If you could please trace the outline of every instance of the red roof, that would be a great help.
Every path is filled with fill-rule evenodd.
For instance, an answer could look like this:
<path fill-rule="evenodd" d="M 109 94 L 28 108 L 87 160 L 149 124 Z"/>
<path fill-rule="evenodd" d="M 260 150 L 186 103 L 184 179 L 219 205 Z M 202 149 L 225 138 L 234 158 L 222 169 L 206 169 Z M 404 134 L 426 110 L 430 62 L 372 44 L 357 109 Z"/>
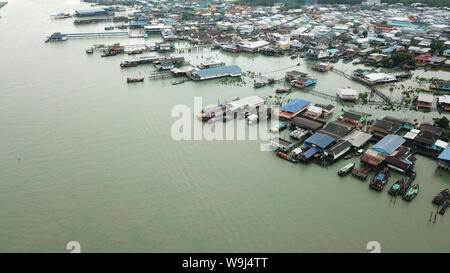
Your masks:
<path fill-rule="evenodd" d="M 420 55 L 414 58 L 415 60 L 422 61 L 428 61 L 431 57 L 432 59 L 432 55 L 430 54 L 424 54 Z"/>

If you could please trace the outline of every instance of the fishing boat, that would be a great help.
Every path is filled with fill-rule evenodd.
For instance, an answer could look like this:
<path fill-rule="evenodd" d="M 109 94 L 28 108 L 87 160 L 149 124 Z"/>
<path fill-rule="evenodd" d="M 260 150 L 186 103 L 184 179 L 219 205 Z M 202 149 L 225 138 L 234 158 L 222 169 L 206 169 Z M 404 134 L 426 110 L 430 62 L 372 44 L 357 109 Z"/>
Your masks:
<path fill-rule="evenodd" d="M 127 83 L 128 83 L 143 82 L 144 80 L 144 78 L 127 78 Z"/>
<path fill-rule="evenodd" d="M 101 57 L 105 57 L 114 56 L 118 54 L 114 51 L 110 52 L 107 52 L 101 55 Z"/>
<path fill-rule="evenodd" d="M 339 176 L 344 176 L 350 173 L 353 169 L 355 167 L 355 163 L 350 163 L 346 165 L 339 170 L 338 173 Z"/>
<path fill-rule="evenodd" d="M 128 52 L 127 54 L 130 55 L 142 54 L 143 52 L 143 50 L 138 50 L 140 49 L 136 50 L 133 50 Z"/>
<path fill-rule="evenodd" d="M 91 48 L 88 48 L 85 50 L 87 54 L 91 54 L 95 51 L 94 50 L 91 46 Z"/>
<path fill-rule="evenodd" d="M 287 122 L 282 122 L 280 123 L 276 126 L 271 128 L 270 131 L 274 133 L 280 132 L 285 129 L 287 128 L 288 124 Z"/>
<path fill-rule="evenodd" d="M 408 190 L 403 196 L 403 199 L 408 201 L 412 201 L 417 195 L 419 191 L 419 184 L 414 184 L 416 185 L 411 186 Z"/>
<path fill-rule="evenodd" d="M 182 80 L 180 81 L 176 81 L 172 83 L 172 85 L 176 85 L 181 84 L 185 82 L 186 81 Z"/>
<path fill-rule="evenodd" d="M 382 191 L 385 185 L 387 184 L 389 176 L 390 176 L 389 168 L 387 167 L 385 167 L 382 171 L 378 172 L 373 178 L 370 184 L 369 183 L 370 188 L 380 191 Z"/>
<path fill-rule="evenodd" d="M 59 32 L 55 32 L 57 33 L 54 33 L 46 38 L 45 42 L 50 42 L 63 41 L 67 41 L 68 38 L 67 35 L 62 34 Z"/>
<path fill-rule="evenodd" d="M 105 31 L 112 30 L 114 30 L 114 26 L 108 26 L 104 28 Z"/>
<path fill-rule="evenodd" d="M 394 183 L 389 190 L 388 193 L 394 196 L 398 195 L 400 194 L 403 187 L 405 183 L 404 179 L 400 179 Z"/>
<path fill-rule="evenodd" d="M 72 15 L 68 13 L 59 13 L 55 15 L 51 15 L 51 18 L 54 19 L 64 19 L 72 17 Z"/>
<path fill-rule="evenodd" d="M 254 88 L 260 88 L 266 85 L 266 83 L 264 82 L 255 82 L 254 84 Z"/>
<path fill-rule="evenodd" d="M 280 94 L 284 93 L 288 93 L 291 92 L 291 88 L 284 88 L 280 89 L 276 89 L 275 93 L 279 94 L 282 93 Z"/>
<path fill-rule="evenodd" d="M 442 191 L 437 195 L 436 195 L 432 201 L 434 204 L 439 205 L 443 205 L 446 200 L 450 198 L 449 189 L 446 189 Z"/>
<path fill-rule="evenodd" d="M 442 206 L 439 212 L 440 215 L 444 215 L 446 210 L 450 205 L 450 199 L 447 199 Z"/>
<path fill-rule="evenodd" d="M 293 55 L 289 58 L 293 59 L 298 58 L 298 55 Z"/>

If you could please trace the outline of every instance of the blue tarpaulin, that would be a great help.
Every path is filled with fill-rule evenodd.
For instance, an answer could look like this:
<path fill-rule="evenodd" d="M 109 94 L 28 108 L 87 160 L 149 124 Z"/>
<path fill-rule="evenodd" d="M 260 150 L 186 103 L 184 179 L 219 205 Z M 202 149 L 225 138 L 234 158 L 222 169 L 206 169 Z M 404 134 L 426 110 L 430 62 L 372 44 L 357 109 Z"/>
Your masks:
<path fill-rule="evenodd" d="M 405 142 L 405 140 L 403 137 L 396 135 L 387 135 L 373 146 L 372 149 L 378 152 L 382 153 L 386 155 L 390 155 L 391 154 Z"/>

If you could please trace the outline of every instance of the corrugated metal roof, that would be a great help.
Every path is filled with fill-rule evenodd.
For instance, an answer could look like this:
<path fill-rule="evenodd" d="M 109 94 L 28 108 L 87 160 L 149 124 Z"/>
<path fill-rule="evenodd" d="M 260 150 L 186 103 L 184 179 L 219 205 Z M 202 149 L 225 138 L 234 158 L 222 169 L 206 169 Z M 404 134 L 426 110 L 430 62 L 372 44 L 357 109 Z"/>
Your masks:
<path fill-rule="evenodd" d="M 308 105 L 312 103 L 309 101 L 299 99 L 295 99 L 281 108 L 281 110 L 292 113 L 294 113 L 298 111 Z"/>
<path fill-rule="evenodd" d="M 304 143 L 310 144 L 308 145 L 316 146 L 322 149 L 325 149 L 335 141 L 335 139 L 327 135 L 319 133 L 316 133 L 304 141 L 306 142 Z"/>
<path fill-rule="evenodd" d="M 377 151 L 386 155 L 390 155 L 391 154 L 406 141 L 403 137 L 396 135 L 387 135 L 372 147 L 373 150 Z"/>
<path fill-rule="evenodd" d="M 224 74 L 228 73 L 233 74 L 239 74 L 241 73 L 241 69 L 239 66 L 235 65 L 230 65 L 228 66 L 218 67 L 205 69 L 201 70 L 198 70 L 193 73 L 195 73 L 200 77 L 207 77 L 216 75 L 220 74 Z"/>
<path fill-rule="evenodd" d="M 312 147 L 302 154 L 305 158 L 309 159 L 311 157 L 319 151 L 319 149 L 315 147 Z"/>

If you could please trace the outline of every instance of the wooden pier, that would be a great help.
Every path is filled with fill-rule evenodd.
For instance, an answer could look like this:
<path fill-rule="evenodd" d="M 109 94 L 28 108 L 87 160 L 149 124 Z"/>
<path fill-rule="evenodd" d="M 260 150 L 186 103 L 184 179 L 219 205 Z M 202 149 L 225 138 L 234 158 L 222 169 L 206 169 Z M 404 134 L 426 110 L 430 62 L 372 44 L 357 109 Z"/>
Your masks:
<path fill-rule="evenodd" d="M 372 84 L 368 83 L 370 82 L 365 81 L 358 77 L 353 76 L 348 74 L 343 71 L 340 70 L 333 67 L 333 68 L 329 70 L 332 71 L 348 79 L 355 81 L 357 81 L 368 87 L 371 91 L 372 92 L 376 94 L 380 97 L 387 103 L 391 105 L 393 104 L 391 100 L 388 96 L 383 93 Z"/>
<path fill-rule="evenodd" d="M 75 33 L 61 34 L 61 36 L 64 36 L 68 38 L 93 38 L 112 37 L 116 37 L 127 36 L 130 34 L 127 32 L 99 32 L 95 33 Z"/>
<path fill-rule="evenodd" d="M 352 170 L 352 175 L 357 178 L 361 180 L 366 180 L 369 172 L 371 168 L 369 167 L 365 167 L 362 169 L 356 169 L 356 168 Z"/>
<path fill-rule="evenodd" d="M 180 48 L 175 48 L 174 52 L 175 51 L 177 53 L 181 53 L 188 52 L 188 53 L 192 52 L 196 52 L 203 51 L 205 49 L 210 49 L 215 45 L 209 44 L 207 45 L 197 45 L 188 47 Z"/>
<path fill-rule="evenodd" d="M 162 79 L 166 78 L 173 77 L 173 74 L 169 71 L 166 71 L 162 72 L 154 72 L 149 75 L 149 79 L 151 80 Z"/>

